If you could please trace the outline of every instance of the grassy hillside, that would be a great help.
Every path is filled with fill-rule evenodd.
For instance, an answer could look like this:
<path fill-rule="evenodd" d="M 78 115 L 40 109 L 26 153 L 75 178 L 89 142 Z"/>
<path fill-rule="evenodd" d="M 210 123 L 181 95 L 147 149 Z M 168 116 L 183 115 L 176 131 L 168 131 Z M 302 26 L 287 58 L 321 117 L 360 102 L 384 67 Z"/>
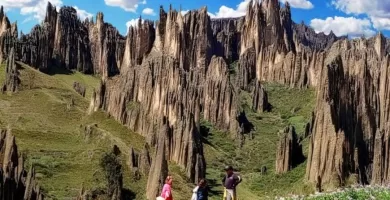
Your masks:
<path fill-rule="evenodd" d="M 251 108 L 252 104 L 251 95 L 245 92 L 241 92 L 241 104 L 249 119 L 255 127 L 252 141 L 247 137 L 242 148 L 239 148 L 239 141 L 234 141 L 227 138 L 226 134 L 213 128 L 208 122 L 203 121 L 202 124 L 205 129 L 210 129 L 210 133 L 206 138 L 208 144 L 205 147 L 207 166 L 208 178 L 213 190 L 211 199 L 221 199 L 221 178 L 223 173 L 221 169 L 227 164 L 233 165 L 240 171 L 244 178 L 243 184 L 239 186 L 238 191 L 240 200 L 266 199 L 286 195 L 290 193 L 301 194 L 312 192 L 313 188 L 305 184 L 303 180 L 305 172 L 305 163 L 303 163 L 288 173 L 281 175 L 274 175 L 277 143 L 279 138 L 277 133 L 288 125 L 295 125 L 298 134 L 302 134 L 304 130 L 304 125 L 309 122 L 314 105 L 314 91 L 310 89 L 305 90 L 291 89 L 278 85 L 270 84 L 266 84 L 266 89 L 268 92 L 269 101 L 273 106 L 272 112 L 258 113 L 253 112 Z M 263 166 L 267 167 L 268 171 L 266 175 L 261 175 L 260 171 Z M 307 141 L 304 141 L 305 156 L 307 156 Z"/>
<path fill-rule="evenodd" d="M 47 199 L 70 199 L 77 195 L 82 185 L 88 188 L 95 188 L 104 187 L 103 177 L 98 164 L 102 154 L 112 148 L 114 144 L 118 145 L 122 151 L 125 174 L 130 174 L 125 164 L 125 158 L 131 145 L 140 150 L 144 142 L 143 138 L 124 127 L 100 112 L 94 114 L 90 116 L 86 115 L 89 100 L 93 88 L 99 84 L 99 78 L 71 72 L 63 73 L 50 76 L 39 72 L 22 64 L 21 72 L 22 88 L 20 92 L 13 94 L 0 94 L 0 127 L 5 128 L 10 125 L 16 137 L 19 149 L 26 157 L 27 165 L 35 166 L 40 183 L 46 194 Z M 134 183 L 129 176 L 125 176 L 125 187 L 135 191 L 143 191 L 145 184 Z M 77 94 L 72 87 L 74 81 L 78 81 L 87 87 L 86 99 Z M 84 135 L 83 127 L 90 124 L 97 124 L 98 128 L 95 135 L 89 138 Z M 5 66 L 0 66 L 0 84 L 4 81 Z M 72 98 L 75 105 L 67 109 Z"/>

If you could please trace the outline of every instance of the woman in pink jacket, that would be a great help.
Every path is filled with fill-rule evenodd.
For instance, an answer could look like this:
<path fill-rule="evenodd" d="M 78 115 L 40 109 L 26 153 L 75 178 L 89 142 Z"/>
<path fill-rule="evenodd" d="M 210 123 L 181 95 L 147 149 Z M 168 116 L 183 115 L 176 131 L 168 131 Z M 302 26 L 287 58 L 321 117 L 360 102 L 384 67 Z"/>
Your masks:
<path fill-rule="evenodd" d="M 161 197 L 162 197 L 166 200 L 173 200 L 172 193 L 172 189 L 171 189 L 173 178 L 172 180 L 172 176 L 168 176 L 165 180 L 165 183 L 162 190 Z"/>

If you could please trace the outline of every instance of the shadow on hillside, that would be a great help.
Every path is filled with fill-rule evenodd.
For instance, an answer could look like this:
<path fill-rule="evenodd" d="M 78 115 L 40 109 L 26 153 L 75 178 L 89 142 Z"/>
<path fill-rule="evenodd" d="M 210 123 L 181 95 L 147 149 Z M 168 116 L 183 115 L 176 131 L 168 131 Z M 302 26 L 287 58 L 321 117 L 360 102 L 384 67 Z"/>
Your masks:
<path fill-rule="evenodd" d="M 123 189 L 122 191 L 122 195 L 123 199 L 132 199 L 132 200 L 136 199 L 136 194 L 132 191 L 128 189 Z"/>
<path fill-rule="evenodd" d="M 73 74 L 73 72 L 65 68 L 60 67 L 56 66 L 51 66 L 44 72 L 47 74 L 52 76 L 53 75 L 60 74 L 65 75 L 69 75 Z"/>
<path fill-rule="evenodd" d="M 201 136 L 201 140 L 202 144 L 206 144 L 214 148 L 215 148 L 215 146 L 207 140 L 207 138 L 211 133 L 210 128 L 206 126 L 202 125 L 200 125 L 200 130 L 199 130 L 202 137 Z"/>

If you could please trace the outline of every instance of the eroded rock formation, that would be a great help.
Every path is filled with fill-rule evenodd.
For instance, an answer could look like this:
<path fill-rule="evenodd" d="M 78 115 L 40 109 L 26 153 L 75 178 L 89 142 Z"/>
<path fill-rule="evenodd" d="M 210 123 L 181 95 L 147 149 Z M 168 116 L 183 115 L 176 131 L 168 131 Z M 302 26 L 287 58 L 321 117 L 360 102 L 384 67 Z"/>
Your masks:
<path fill-rule="evenodd" d="M 261 112 L 270 111 L 271 107 L 270 103 L 268 101 L 268 97 L 267 92 L 266 92 L 264 87 L 262 86 L 260 82 L 257 81 L 256 84 L 253 94 L 253 107 L 252 109 L 257 112 Z"/>
<path fill-rule="evenodd" d="M 388 102 L 388 79 L 389 57 L 385 50 L 387 45 L 383 36 L 379 33 L 376 37 L 369 39 L 358 39 L 351 41 L 345 40 L 336 42 L 329 50 L 326 56 L 325 63 L 320 73 L 320 80 L 317 95 L 317 101 L 316 110 L 307 168 L 307 179 L 315 183 L 318 175 L 325 184 L 336 180 L 341 186 L 350 175 L 357 174 L 360 183 L 383 184 L 389 183 L 388 169 L 389 155 L 387 151 L 387 146 Z"/>
<path fill-rule="evenodd" d="M 226 58 L 227 62 L 230 63 L 239 59 L 240 47 L 240 31 L 242 27 L 243 22 L 243 18 L 234 18 L 230 19 L 213 19 L 211 22 L 211 28 L 213 32 L 214 43 L 213 44 L 213 54 L 217 56 Z"/>
<path fill-rule="evenodd" d="M 120 35 L 117 29 L 110 24 L 104 22 L 104 14 L 99 12 L 96 17 L 96 22 L 87 22 L 83 24 L 87 27 L 89 35 L 85 35 L 84 37 L 89 39 L 89 45 L 91 57 L 92 66 L 95 74 L 99 74 L 103 76 L 103 78 L 107 77 L 112 76 L 119 73 L 119 69 L 121 65 L 122 60 L 125 49 L 125 38 Z"/>
<path fill-rule="evenodd" d="M 144 146 L 143 150 L 139 156 L 138 165 L 139 165 L 138 167 L 141 173 L 141 174 L 146 175 L 149 173 L 151 166 L 150 148 L 148 144 L 146 143 Z"/>
<path fill-rule="evenodd" d="M 213 57 L 208 68 L 206 76 L 206 81 L 204 87 L 203 118 L 213 123 L 222 129 L 229 130 L 232 132 L 236 132 L 238 129 L 238 123 L 236 119 L 237 113 L 237 93 L 234 88 L 234 87 L 230 81 L 229 70 L 227 65 L 222 57 Z"/>
<path fill-rule="evenodd" d="M 44 197 L 36 180 L 34 168 L 30 168 L 28 172 L 24 169 L 24 161 L 23 157 L 19 155 L 17 147 L 15 142 L 15 138 L 11 132 L 11 130 L 0 130 L 0 159 L 1 163 L 0 172 L 0 199 L 5 200 L 20 199 L 39 200 L 43 200 Z"/>
<path fill-rule="evenodd" d="M 143 148 L 142 152 L 139 153 L 134 150 L 134 148 L 131 148 L 130 150 L 129 165 L 131 169 L 132 169 L 134 173 L 139 173 L 143 175 L 148 175 L 150 170 L 152 159 L 151 161 L 149 145 L 146 143 Z"/>
<path fill-rule="evenodd" d="M 156 150 L 149 173 L 147 184 L 146 195 L 148 200 L 154 200 L 160 193 L 162 188 L 165 183 L 165 180 L 168 175 L 167 149 L 169 149 L 169 146 L 167 146 L 167 142 L 169 138 L 168 136 L 169 132 L 169 126 L 166 121 L 165 122 L 164 120 L 162 129 L 160 131 L 159 137 Z"/>
<path fill-rule="evenodd" d="M 10 54 L 11 49 L 15 47 L 15 43 L 17 39 L 18 35 L 18 32 L 16 23 L 11 24 L 9 20 L 4 11 L 4 9 L 2 5 L 0 8 L 0 63 L 1 63 L 9 57 L 9 52 Z"/>
<path fill-rule="evenodd" d="M 123 59 L 121 67 L 121 70 L 125 70 L 127 68 L 142 64 L 143 59 L 152 49 L 155 38 L 155 34 L 154 23 L 151 21 L 142 21 L 140 18 L 136 27 L 130 26 L 128 32 Z"/>
<path fill-rule="evenodd" d="M 4 14 L 3 10 L 0 11 L 0 16 L 2 20 L 0 35 L 0 46 L 2 49 L 0 56 L 0 61 L 7 57 L 10 51 L 11 47 L 16 47 L 16 57 L 21 61 L 34 67 L 46 72 L 53 72 L 55 66 L 57 67 L 69 70 L 76 70 L 85 73 L 91 73 L 100 74 L 104 78 L 118 74 L 125 49 L 125 38 L 119 34 L 118 30 L 111 25 L 104 22 L 102 13 L 97 13 L 96 23 L 91 22 L 87 19 L 85 22 L 81 22 L 77 15 L 76 10 L 72 7 L 64 6 L 57 11 L 55 7 L 48 3 L 46 11 L 46 15 L 45 19 L 41 25 L 36 25 L 28 35 L 22 34 L 18 40 L 16 24 L 10 25 L 8 19 Z"/>
<path fill-rule="evenodd" d="M 304 158 L 301 145 L 299 142 L 298 137 L 293 126 L 289 126 L 284 129 L 284 130 L 278 144 L 277 150 L 276 161 L 276 173 L 279 174 L 284 173 L 290 170 L 297 165 L 304 161 Z"/>
<path fill-rule="evenodd" d="M 3 84 L 2 89 L 1 89 L 3 93 L 6 92 L 17 92 L 19 87 L 20 81 L 19 77 L 19 73 L 17 65 L 15 62 L 15 54 L 13 49 L 12 49 L 6 62 L 6 66 L 5 81 Z"/>

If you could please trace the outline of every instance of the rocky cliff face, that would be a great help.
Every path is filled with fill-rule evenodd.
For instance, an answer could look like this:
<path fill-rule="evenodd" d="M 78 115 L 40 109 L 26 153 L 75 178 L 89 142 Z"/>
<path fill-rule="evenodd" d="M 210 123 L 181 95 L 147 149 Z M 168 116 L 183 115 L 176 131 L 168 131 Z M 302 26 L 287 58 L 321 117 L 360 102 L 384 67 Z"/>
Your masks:
<path fill-rule="evenodd" d="M 169 126 L 165 120 L 163 121 L 159 136 L 156 150 L 149 173 L 146 192 L 147 199 L 153 200 L 161 194 L 161 190 L 165 182 L 166 177 L 167 179 L 168 174 L 167 149 L 169 150 L 169 146 L 167 144 L 169 138 L 168 133 L 169 135 Z"/>
<path fill-rule="evenodd" d="M 28 173 L 24 168 L 24 161 L 23 157 L 19 155 L 15 141 L 15 138 L 12 134 L 10 130 L 0 130 L 0 159 L 1 163 L 0 172 L 0 199 L 6 200 L 17 199 L 43 200 L 44 197 L 42 193 L 35 177 L 35 172 L 33 168 L 31 168 Z"/>
<path fill-rule="evenodd" d="M 230 81 L 228 66 L 227 65 L 222 57 L 213 57 L 207 71 L 206 77 L 206 81 L 204 87 L 203 118 L 213 123 L 222 129 L 228 130 L 234 133 L 236 133 L 238 129 L 238 123 L 236 119 L 237 113 L 237 106 L 238 108 L 237 99 L 238 97 L 234 87 Z"/>
<path fill-rule="evenodd" d="M 233 18 L 231 19 L 213 19 L 211 22 L 211 27 L 213 34 L 214 41 L 213 44 L 213 54 L 220 57 L 223 57 L 230 63 L 239 59 L 240 51 L 240 44 L 241 36 L 240 34 L 243 22 L 244 22 L 244 18 Z"/>
<path fill-rule="evenodd" d="M 14 44 L 18 36 L 18 32 L 16 23 L 11 24 L 8 18 L 5 14 L 4 10 L 2 5 L 0 8 L 0 63 L 1 63 L 8 58 L 10 52 L 13 47 L 15 47 Z"/>
<path fill-rule="evenodd" d="M 295 42 L 301 46 L 311 47 L 310 48 L 310 49 L 318 51 L 329 49 L 333 44 L 335 42 L 338 40 L 343 39 L 347 39 L 347 37 L 346 36 L 338 37 L 331 31 L 327 36 L 323 33 L 316 34 L 314 30 L 310 28 L 303 23 L 299 24 L 294 23 L 293 26 L 294 36 L 293 34 L 294 40 Z"/>
<path fill-rule="evenodd" d="M 83 36 L 89 39 L 89 43 L 91 58 L 93 69 L 95 74 L 100 74 L 105 78 L 119 73 L 119 69 L 121 65 L 122 60 L 125 49 L 125 39 L 119 33 L 117 29 L 110 24 L 104 22 L 104 17 L 103 13 L 98 13 L 96 17 L 96 23 L 91 22 L 87 22 L 83 24 L 87 27 L 89 35 Z"/>
<path fill-rule="evenodd" d="M 139 173 L 143 175 L 148 175 L 149 171 L 151 167 L 151 161 L 149 146 L 150 145 L 146 144 L 145 143 L 143 151 L 139 153 L 137 152 L 132 148 L 130 150 L 129 166 L 135 174 Z"/>
<path fill-rule="evenodd" d="M 6 66 L 5 81 L 1 89 L 3 93 L 6 92 L 16 92 L 18 91 L 19 83 L 20 85 L 19 72 L 17 66 L 17 65 L 15 62 L 15 54 L 13 49 L 12 49 L 6 62 Z"/>
<path fill-rule="evenodd" d="M 267 92 L 266 92 L 264 87 L 262 86 L 260 82 L 256 82 L 256 84 L 253 97 L 253 108 L 251 108 L 255 111 L 260 112 L 270 111 L 271 110 L 271 106 L 269 102 L 268 101 L 268 97 Z"/>
<path fill-rule="evenodd" d="M 177 62 L 174 59 L 160 55 L 155 57 L 149 57 L 143 65 L 130 68 L 125 75 L 115 78 L 104 83 L 98 93 L 93 96 L 91 110 L 96 110 L 96 108 L 101 108 L 105 110 L 117 120 L 146 137 L 148 142 L 152 145 L 156 144 L 160 129 L 164 127 L 160 122 L 162 118 L 166 118 L 169 129 L 169 138 L 167 144 L 168 149 L 167 158 L 178 163 L 186 169 L 189 177 L 194 180 L 204 176 L 204 170 L 197 173 L 198 169 L 204 169 L 204 163 L 198 163 L 197 156 L 202 157 L 202 147 L 197 125 L 199 122 L 200 113 L 199 96 L 198 90 L 194 84 L 190 82 L 190 76 L 193 73 L 187 73 L 180 69 Z"/>
<path fill-rule="evenodd" d="M 17 39 L 17 31 L 16 24 L 11 25 L 1 9 L 0 14 L 2 18 L 0 37 L 0 45 L 2 49 L 2 54 L 0 54 L 0 61 L 7 57 L 11 47 L 15 46 L 18 60 L 30 65 L 43 71 L 48 71 L 55 66 L 71 70 L 76 70 L 85 73 L 93 73 L 102 75 L 104 78 L 118 74 L 125 49 L 125 38 L 120 35 L 116 28 L 109 24 L 104 22 L 102 13 L 97 13 L 96 24 L 87 20 L 81 23 L 74 8 L 65 6 L 61 8 L 58 12 L 52 4 L 48 3 L 45 19 L 41 25 L 36 25 L 27 36 L 23 34 Z"/>
<path fill-rule="evenodd" d="M 125 50 L 121 67 L 121 71 L 131 67 L 142 64 L 143 59 L 151 50 L 153 46 L 153 43 L 155 39 L 155 30 L 153 22 L 147 20 L 143 22 L 139 18 L 138 26 L 134 27 L 129 27 L 128 33 L 126 41 Z"/>
<path fill-rule="evenodd" d="M 299 142 L 298 137 L 293 126 L 290 126 L 285 128 L 283 132 L 277 147 L 276 164 L 276 173 L 279 174 L 284 173 L 290 170 L 298 164 L 305 160 L 304 159 L 304 158 L 301 145 Z"/>
<path fill-rule="evenodd" d="M 81 22 L 77 17 L 77 13 L 75 9 L 71 7 L 62 7 L 59 11 L 57 15 L 57 19 L 54 34 L 54 43 L 52 55 L 56 65 L 63 67 L 69 70 L 74 69 L 86 73 L 92 71 L 91 54 L 89 47 L 88 29 Z M 47 20 L 52 20 L 49 16 Z M 46 15 L 48 16 L 53 13 L 49 13 Z M 53 19 L 55 16 L 52 16 Z"/>
<path fill-rule="evenodd" d="M 314 183 L 319 175 L 323 182 L 337 181 L 341 184 L 345 183 L 346 178 L 353 174 L 357 174 L 361 183 L 389 184 L 387 172 L 388 154 L 386 148 L 387 141 L 386 137 L 388 119 L 387 114 L 387 76 L 389 61 L 388 55 L 384 54 L 386 45 L 384 37 L 380 34 L 370 39 L 359 39 L 351 41 L 346 40 L 337 42 L 329 49 L 326 57 L 325 64 L 320 72 L 321 76 L 318 89 L 316 110 L 307 169 L 307 178 Z"/>

